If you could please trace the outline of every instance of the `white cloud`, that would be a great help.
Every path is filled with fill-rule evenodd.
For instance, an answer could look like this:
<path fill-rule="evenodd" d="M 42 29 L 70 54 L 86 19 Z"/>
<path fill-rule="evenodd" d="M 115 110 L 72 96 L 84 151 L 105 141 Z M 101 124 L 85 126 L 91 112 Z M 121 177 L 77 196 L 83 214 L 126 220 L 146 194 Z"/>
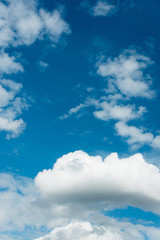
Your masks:
<path fill-rule="evenodd" d="M 17 0 L 15 1 L 11 0 L 7 0 L 6 3 L 0 3 L 0 46 L 5 47 L 11 45 L 15 46 L 20 45 L 29 45 L 33 43 L 38 39 L 43 39 L 43 34 L 49 34 L 50 39 L 54 42 L 57 42 L 60 37 L 62 33 L 68 34 L 70 33 L 70 29 L 68 24 L 63 20 L 62 15 L 62 10 L 54 10 L 52 14 L 43 9 L 39 9 L 35 0 L 28 0 L 30 1 L 22 0 Z"/>
<path fill-rule="evenodd" d="M 125 138 L 126 138 L 127 143 L 136 147 L 140 147 L 142 145 L 147 144 L 145 145 L 150 145 L 155 148 L 160 148 L 160 137 L 158 136 L 157 136 L 154 138 L 153 134 L 149 132 L 146 132 L 144 129 L 135 127 L 136 126 L 130 126 L 125 123 L 126 122 L 120 121 L 115 124 L 115 126 L 116 130 L 119 135 Z M 134 145 L 135 144 L 137 145 Z"/>
<path fill-rule="evenodd" d="M 17 62 L 15 56 L 9 56 L 9 54 L 5 52 L 5 48 L 12 46 L 16 47 L 20 45 L 30 45 L 36 41 L 37 39 L 41 40 L 45 37 L 49 38 L 52 42 L 57 43 L 59 40 L 62 34 L 70 34 L 70 28 L 68 24 L 64 21 L 63 16 L 63 8 L 56 9 L 51 13 L 43 9 L 39 9 L 37 1 L 33 0 L 7 0 L 0 3 L 0 46 L 3 50 L 0 51 L 0 70 L 1 78 L 3 78 L 3 74 L 11 74 L 19 72 L 24 70 L 21 64 Z M 6 139 L 17 137 L 21 133 L 22 133 L 26 125 L 22 118 L 18 119 L 16 118 L 22 113 L 22 109 L 27 108 L 26 99 L 22 97 L 17 96 L 20 92 L 22 85 L 10 80 L 2 79 L 0 81 L 0 132 L 3 131 L 7 132 Z M 43 68 L 48 66 L 47 64 L 41 61 L 40 64 Z"/>
<path fill-rule="evenodd" d="M 140 105 L 137 109 L 135 105 L 131 104 L 126 105 L 118 102 L 124 102 L 128 100 L 120 94 L 116 93 L 106 96 L 102 96 L 99 100 L 92 98 L 87 98 L 85 102 L 80 104 L 75 107 L 70 109 L 67 113 L 62 116 L 58 117 L 62 120 L 68 118 L 74 114 L 76 114 L 83 110 L 85 108 L 93 107 L 97 110 L 92 110 L 93 112 L 94 117 L 99 119 L 103 121 L 109 121 L 113 120 L 118 122 L 115 123 L 115 128 L 118 134 L 118 135 L 122 136 L 131 147 L 133 149 L 137 149 L 143 146 L 143 145 L 147 145 L 157 149 L 160 148 L 160 137 L 158 136 L 154 137 L 154 135 L 150 132 L 146 132 L 143 128 L 139 128 L 134 126 L 130 126 L 125 122 L 128 122 L 132 120 L 140 119 L 147 110 L 145 107 L 141 106 Z"/>
<path fill-rule="evenodd" d="M 157 136 L 153 139 L 152 146 L 152 147 L 156 148 L 160 148 L 160 135 L 158 136 Z"/>
<path fill-rule="evenodd" d="M 64 114 L 64 115 L 59 117 L 61 120 L 66 119 L 73 115 L 74 114 L 78 113 L 80 110 L 88 106 L 84 103 L 85 104 L 80 104 L 75 107 L 70 109 L 68 112 L 69 113 Z"/>
<path fill-rule="evenodd" d="M 147 232 L 148 236 L 159 236 L 159 231 L 154 228 L 148 228 L 141 225 L 134 225 L 122 222 L 118 222 L 113 219 L 107 218 L 100 215 L 96 218 L 96 214 L 100 214 L 102 209 L 107 210 L 122 207 L 129 205 L 140 208 L 146 211 L 151 211 L 160 215 L 160 186 L 159 188 L 160 176 L 159 170 L 156 166 L 146 163 L 141 154 L 137 154 L 127 158 L 119 159 L 116 153 L 110 155 L 103 160 L 100 156 L 91 156 L 81 151 L 77 151 L 63 156 L 55 163 L 53 169 L 44 170 L 38 174 L 34 180 L 27 178 L 4 173 L 0 173 L 0 234 L 6 231 L 6 236 L 13 236 L 9 233 L 14 232 L 20 233 L 27 227 L 31 226 L 41 230 L 42 225 L 47 230 L 47 228 L 52 229 L 58 225 L 62 227 L 55 228 L 50 234 L 38 239 L 40 240 L 65 239 L 74 239 L 76 233 L 76 239 L 105 239 L 111 237 L 121 239 L 140 239 L 142 232 Z M 15 238 L 22 240 L 23 238 Z M 105 223 L 102 219 L 105 218 Z M 71 221 L 71 223 L 67 225 Z"/>
<path fill-rule="evenodd" d="M 25 19 L 23 15 L 23 17 L 19 19 L 18 20 L 16 24 L 17 35 L 19 39 L 19 43 L 22 44 L 30 45 L 31 44 L 38 38 L 43 25 L 42 24 L 40 17 L 34 13 L 29 13 L 31 14 L 26 13 L 26 17 Z"/>
<path fill-rule="evenodd" d="M 10 132 L 12 133 L 8 133 L 6 136 L 7 139 L 14 138 L 18 136 L 22 133 L 25 128 L 26 125 L 22 119 L 16 120 L 11 119 L 3 118 L 0 117 L 0 131 L 5 131 Z"/>
<path fill-rule="evenodd" d="M 13 57 L 8 56 L 10 55 L 2 51 L 0 53 L 0 74 L 5 74 L 3 73 L 7 74 L 18 73 L 16 72 L 21 71 L 22 73 L 23 69 L 23 68 L 21 64 L 17 62 L 16 63 L 16 58 L 12 56 Z"/>
<path fill-rule="evenodd" d="M 151 99 L 156 96 L 156 91 L 151 89 L 152 80 L 151 76 L 147 72 L 148 68 L 153 64 L 153 61 L 148 57 L 142 54 L 138 54 L 135 50 L 128 49 L 130 50 L 125 50 L 117 57 L 113 59 L 109 58 L 106 61 L 103 55 L 96 65 L 98 74 L 108 81 L 108 88 L 101 89 L 107 94 L 105 96 L 101 94 L 97 99 L 93 98 L 87 98 L 84 102 L 69 110 L 67 114 L 65 114 L 59 118 L 64 119 L 70 117 L 73 113 L 77 113 L 84 108 L 94 107 L 96 109 L 90 108 L 90 109 L 95 117 L 104 121 L 108 121 L 113 120 L 118 122 L 115 124 L 118 134 L 124 137 L 129 145 L 133 144 L 132 148 L 138 148 L 144 145 L 148 145 L 155 148 L 160 148 L 160 144 L 159 136 L 154 137 L 153 133 L 149 132 L 145 132 L 142 128 L 133 126 L 129 126 L 125 123 L 133 120 L 140 119 L 146 111 L 147 113 L 147 108 L 143 106 L 137 106 L 137 104 L 133 104 L 133 99 L 138 98 L 138 97 Z"/>
<path fill-rule="evenodd" d="M 149 75 L 145 74 L 145 70 L 153 63 L 150 58 L 143 55 L 139 54 L 132 50 L 126 50 L 123 52 L 117 57 L 112 60 L 112 59 L 108 58 L 106 62 L 103 61 L 99 63 L 97 63 L 97 68 L 98 66 L 97 72 L 100 76 L 108 78 L 109 81 L 112 78 L 112 85 L 116 86 L 121 92 L 123 94 L 129 97 L 139 97 L 152 98 L 154 95 L 154 91 L 150 90 L 150 83 L 151 83 Z"/>
<path fill-rule="evenodd" d="M 13 100 L 15 95 L 21 90 L 22 86 L 22 84 L 11 81 L 12 80 L 1 79 L 0 82 L 0 107 L 6 107 L 9 103 L 12 99 Z"/>
<path fill-rule="evenodd" d="M 99 16 L 106 17 L 104 16 L 109 16 L 115 13 L 116 7 L 114 5 L 107 3 L 109 2 L 103 1 L 98 1 L 96 5 L 92 7 L 92 9 L 91 14 L 96 17 Z"/>
<path fill-rule="evenodd" d="M 22 119 L 17 119 L 17 117 L 21 114 L 23 109 L 27 108 L 28 106 L 24 97 L 17 97 L 17 94 L 19 94 L 22 88 L 22 84 L 14 82 L 14 81 L 3 79 L 1 79 L 0 82 L 0 131 L 4 131 L 7 132 L 6 138 L 8 139 L 13 138 L 19 136 L 21 132 L 22 133 L 25 128 L 26 124 L 25 123 Z"/>
<path fill-rule="evenodd" d="M 110 103 L 106 101 L 104 101 L 99 104 L 99 107 L 101 110 L 94 111 L 93 113 L 96 118 L 106 121 L 108 121 L 112 119 L 119 120 L 127 121 L 135 119 L 140 118 L 146 110 L 145 109 L 145 108 L 141 106 L 136 112 L 135 107 L 134 105 L 118 105 L 111 101 Z"/>
<path fill-rule="evenodd" d="M 61 16 L 61 12 L 57 10 L 54 10 L 54 12 L 52 14 L 48 12 L 44 11 L 46 10 L 41 9 L 40 12 L 40 14 L 42 18 L 45 28 L 45 30 L 49 35 L 52 41 L 53 40 L 55 42 L 59 40 L 59 36 L 60 37 L 62 33 L 69 34 L 71 32 L 68 24 L 63 20 Z"/>
<path fill-rule="evenodd" d="M 109 228 L 102 226 L 94 225 L 89 222 L 72 222 L 68 224 L 68 225 L 60 227 L 55 228 L 51 233 L 46 235 L 46 236 L 35 239 L 36 240 L 55 240 L 53 239 L 61 240 L 59 239 L 68 240 L 72 239 L 81 240 L 120 240 L 122 239 L 120 235 L 122 234 L 115 232 L 114 232 L 108 227 Z"/>
<path fill-rule="evenodd" d="M 9 174 L 4 173 L 0 173 L 0 206 L 1 204 L 0 211 L 0 216 L 1 214 L 0 223 L 0 232 L 2 233 L 8 231 L 20 231 L 24 229 L 25 225 L 33 223 L 31 221 L 32 210 L 31 207 L 31 203 L 35 197 L 33 180 L 28 178 L 16 176 Z"/>
<path fill-rule="evenodd" d="M 62 208 L 62 217 L 64 212 L 69 213 L 73 216 L 79 216 L 85 212 L 96 211 L 103 208 L 107 209 L 119 207 L 123 207 L 129 205 L 140 208 L 147 211 L 152 211 L 156 213 L 160 213 L 160 199 L 159 195 L 160 189 L 157 184 L 160 180 L 160 176 L 159 169 L 153 165 L 146 163 L 141 154 L 134 155 L 128 158 L 120 159 L 118 158 L 117 154 L 112 154 L 103 160 L 100 156 L 93 157 L 81 151 L 79 151 L 62 156 L 62 158 L 58 159 L 53 168 L 39 173 L 35 179 L 35 183 L 41 193 L 43 201 L 48 201 L 48 204 L 52 203 L 59 204 Z M 74 212 L 73 210 L 74 205 Z"/>
<path fill-rule="evenodd" d="M 153 140 L 153 135 L 150 133 L 145 132 L 143 129 L 140 129 L 134 126 L 129 126 L 125 123 L 121 121 L 115 124 L 116 129 L 119 135 L 123 136 L 124 137 L 128 138 L 127 142 L 129 143 L 127 144 L 140 143 L 145 144 L 143 143 L 150 144 Z"/>
<path fill-rule="evenodd" d="M 96 221 L 89 222 L 89 221 L 70 222 L 70 223 L 64 226 L 57 227 L 52 231 L 44 236 L 39 238 L 34 239 L 37 240 L 62 240 L 60 239 L 67 240 L 73 239 L 80 240 L 127 240 L 144 240 L 144 235 L 145 235 L 150 239 L 159 240 L 160 234 L 160 228 L 141 226 L 143 225 L 135 225 L 128 222 L 120 222 L 112 218 L 106 218 L 108 217 L 104 218 L 102 223 L 99 223 Z M 103 217 L 99 216 L 97 216 L 101 219 Z"/>

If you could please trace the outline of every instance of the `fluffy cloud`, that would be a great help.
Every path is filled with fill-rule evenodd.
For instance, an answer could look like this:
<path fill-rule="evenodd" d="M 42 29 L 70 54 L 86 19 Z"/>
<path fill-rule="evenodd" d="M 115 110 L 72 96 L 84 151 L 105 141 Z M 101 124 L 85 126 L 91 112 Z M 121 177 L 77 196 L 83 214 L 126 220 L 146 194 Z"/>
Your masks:
<path fill-rule="evenodd" d="M 108 121 L 112 119 L 119 120 L 127 121 L 139 118 L 142 116 L 145 111 L 145 108 L 141 106 L 136 112 L 135 107 L 134 105 L 118 105 L 111 101 L 110 103 L 106 101 L 104 101 L 99 104 L 99 108 L 102 110 L 94 111 L 93 113 L 96 118 L 106 121 Z"/>
<path fill-rule="evenodd" d="M 71 222 L 71 223 L 67 225 L 62 227 L 58 227 L 54 229 L 51 233 L 46 235 L 46 236 L 35 239 L 36 240 L 52 240 L 56 239 L 58 240 L 62 239 L 67 240 L 73 239 L 82 240 L 106 240 L 104 239 L 112 240 L 116 240 L 121 239 L 117 233 L 113 233 L 110 229 L 104 229 L 104 227 L 92 225 L 91 224 L 90 222 Z"/>
<path fill-rule="evenodd" d="M 97 73 L 101 76 L 107 78 L 112 84 L 114 86 L 120 90 L 122 94 L 123 94 L 129 97 L 140 97 L 151 98 L 154 96 L 154 92 L 150 88 L 150 83 L 151 83 L 149 75 L 145 74 L 145 70 L 153 63 L 150 58 L 143 55 L 139 54 L 132 50 L 126 50 L 123 52 L 117 57 L 112 60 L 112 59 L 108 58 L 106 62 L 103 61 L 97 64 L 98 70 L 97 68 Z"/>
<path fill-rule="evenodd" d="M 145 145 L 150 145 L 155 148 L 160 148 L 160 137 L 158 136 L 157 136 L 154 138 L 153 134 L 149 132 L 145 132 L 142 128 L 138 128 L 134 126 L 130 126 L 125 123 L 126 122 L 120 121 L 116 123 L 115 126 L 116 129 L 118 134 L 123 137 L 127 139 L 127 143 L 130 145 L 137 147 L 139 147 L 142 145 L 147 144 Z"/>
<path fill-rule="evenodd" d="M 53 169 L 45 170 L 39 173 L 34 180 L 27 178 L 4 173 L 0 173 L 0 213 L 2 217 L 0 219 L 0 233 L 6 232 L 10 236 L 9 232 L 17 232 L 24 231 L 26 226 L 31 226 L 40 229 L 43 225 L 44 229 L 53 228 L 58 225 L 63 227 L 56 228 L 49 234 L 37 240 L 67 239 L 74 239 L 76 233 L 76 239 L 109 239 L 109 237 L 114 240 L 118 237 L 117 239 L 143 239 L 141 235 L 143 231 L 147 231 L 141 226 L 134 226 L 124 222 L 119 223 L 110 218 L 102 224 L 103 215 L 96 217 L 96 214 L 100 213 L 102 209 L 108 210 L 121 207 L 123 208 L 128 205 L 138 207 L 146 211 L 151 211 L 160 214 L 160 196 L 159 198 L 160 189 L 159 185 L 160 177 L 159 169 L 156 166 L 146 163 L 141 154 L 137 154 L 128 158 L 119 159 L 116 153 L 110 155 L 103 160 L 100 156 L 91 156 L 81 151 L 77 151 L 63 156 L 55 163 Z M 148 228 L 148 236 L 159 236 L 159 230 Z M 96 218 L 96 223 L 94 225 L 94 220 L 90 217 Z M 67 226 L 69 220 L 73 221 Z"/>
<path fill-rule="evenodd" d="M 64 156 L 62 158 L 58 159 L 53 169 L 45 170 L 39 173 L 35 179 L 35 183 L 43 197 L 48 199 L 52 202 L 60 203 L 66 205 L 71 202 L 79 204 L 89 210 L 89 206 L 93 206 L 98 204 L 99 208 L 107 208 L 105 209 L 114 208 L 120 206 L 130 205 L 155 212 L 160 214 L 160 198 L 159 196 L 160 188 L 155 187 L 160 180 L 160 176 L 158 168 L 145 162 L 142 155 L 138 154 L 126 159 L 119 159 L 117 154 L 113 154 L 102 160 L 101 156 L 92 157 L 82 151 L 78 151 Z"/>
<path fill-rule="evenodd" d="M 70 29 L 68 24 L 63 20 L 62 15 L 62 10 L 54 10 L 52 14 L 43 9 L 39 9 L 36 1 L 32 0 L 27 1 L 25 0 L 17 0 L 15 1 L 11 0 L 7 0 L 6 3 L 0 3 L 0 47 L 6 47 L 10 45 L 16 46 L 19 45 L 29 45 L 35 42 L 36 39 L 42 39 L 44 34 L 47 34 L 53 42 L 57 42 L 59 38 L 63 33 L 68 34 L 70 33 Z"/>
<path fill-rule="evenodd" d="M 107 3 L 109 2 L 103 1 L 98 1 L 96 5 L 92 7 L 92 9 L 91 14 L 96 17 L 98 16 L 102 16 L 103 17 L 112 15 L 115 11 L 116 7 L 114 5 Z"/>
<path fill-rule="evenodd" d="M 104 218 L 103 223 L 91 222 L 86 221 L 72 222 L 64 226 L 58 227 L 57 227 L 50 233 L 42 237 L 34 239 L 37 240 L 55 240 L 53 239 L 59 240 L 63 239 L 64 240 L 76 239 L 77 240 L 118 240 L 136 240 L 134 239 L 140 240 L 144 240 L 144 234 L 149 239 L 153 239 L 158 240 L 160 236 L 160 231 L 158 228 L 152 227 L 147 227 L 140 225 L 134 225 L 130 223 L 126 222 L 120 222 L 115 220 L 111 218 Z M 103 217 L 99 216 L 100 220 Z"/>

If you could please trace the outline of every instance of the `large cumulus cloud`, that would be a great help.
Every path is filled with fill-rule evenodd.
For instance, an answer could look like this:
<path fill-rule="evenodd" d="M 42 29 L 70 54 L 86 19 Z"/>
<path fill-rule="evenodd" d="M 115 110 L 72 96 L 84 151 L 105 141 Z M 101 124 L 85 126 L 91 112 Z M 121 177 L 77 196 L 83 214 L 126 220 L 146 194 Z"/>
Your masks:
<path fill-rule="evenodd" d="M 89 203 L 93 208 L 93 205 L 108 209 L 126 205 L 129 205 L 139 207 L 145 210 L 156 212 L 160 212 L 160 188 L 157 184 L 160 180 L 160 175 L 159 170 L 157 167 L 147 163 L 141 154 L 137 154 L 127 158 L 119 159 L 117 154 L 113 153 L 103 160 L 100 156 L 90 156 L 82 151 L 76 151 L 76 152 L 65 155 L 57 161 L 53 168 L 39 173 L 35 179 L 35 183 L 39 190 L 42 198 L 46 198 L 57 203 L 66 204 L 71 202 L 85 206 Z"/>
<path fill-rule="evenodd" d="M 96 239 L 101 240 L 106 238 L 115 240 L 115 230 L 110 232 L 110 222 L 113 223 L 112 218 L 105 225 L 105 230 L 102 226 L 98 231 L 96 221 L 95 226 L 90 225 L 92 222 L 91 216 L 96 217 L 97 213 L 103 215 L 103 210 L 108 210 L 122 207 L 123 208 L 128 205 L 140 208 L 145 211 L 151 211 L 156 214 L 160 214 L 160 176 L 159 169 L 155 166 L 146 162 L 141 154 L 137 154 L 127 158 L 119 159 L 116 153 L 111 154 L 103 160 L 100 156 L 90 156 L 86 153 L 82 151 L 77 151 L 63 156 L 57 160 L 52 169 L 42 171 L 38 173 L 35 179 L 31 179 L 0 172 L 0 213 L 2 217 L 0 221 L 0 234 L 6 231 L 9 237 L 11 232 L 20 232 L 31 226 L 38 230 L 43 228 L 44 234 L 49 229 L 53 229 L 52 233 L 40 239 L 46 240 L 59 239 L 63 236 L 62 232 L 70 229 L 68 237 L 73 239 L 74 235 L 74 228 L 80 229 L 79 235 L 77 235 L 77 239 Z M 117 233 L 118 239 L 135 239 L 124 237 L 121 233 L 119 227 Z M 154 234 L 159 237 L 159 233 L 154 229 Z M 147 234 L 153 233 L 152 229 L 149 229 Z M 74 223 L 67 227 L 68 221 Z M 82 231 L 87 225 L 89 230 Z M 132 236 L 130 227 L 127 231 Z M 62 226 L 62 228 L 54 228 L 57 226 Z M 97 222 L 101 217 L 97 217 Z M 140 236 L 138 239 L 144 239 Z M 101 232 L 103 234 L 97 235 Z M 81 230 L 83 233 L 81 236 Z"/>

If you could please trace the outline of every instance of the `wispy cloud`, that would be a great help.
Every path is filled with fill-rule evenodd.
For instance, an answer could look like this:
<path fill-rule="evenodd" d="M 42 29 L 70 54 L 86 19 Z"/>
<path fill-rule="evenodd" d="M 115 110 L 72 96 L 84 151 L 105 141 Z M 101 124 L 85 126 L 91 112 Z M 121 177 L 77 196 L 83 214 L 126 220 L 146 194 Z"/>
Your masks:
<path fill-rule="evenodd" d="M 39 61 L 38 63 L 41 70 L 44 71 L 48 68 L 49 64 L 43 61 Z"/>
<path fill-rule="evenodd" d="M 107 1 L 106 1 L 101 0 L 97 1 L 95 5 L 92 5 L 90 1 L 84 1 L 81 3 L 81 7 L 87 10 L 91 16 L 96 17 L 108 17 L 112 15 L 116 12 L 118 8 L 117 6 L 112 4 Z"/>
<path fill-rule="evenodd" d="M 116 9 L 116 6 L 111 4 L 106 1 L 98 1 L 95 6 L 93 6 L 91 10 L 91 14 L 95 17 L 101 16 L 103 17 L 110 16 L 115 13 Z"/>
<path fill-rule="evenodd" d="M 72 108 L 68 111 L 69 112 L 59 117 L 61 120 L 66 119 L 73 115 L 74 114 L 78 113 L 80 110 L 85 108 L 86 106 L 87 108 L 87 104 L 80 104 L 75 107 Z"/>

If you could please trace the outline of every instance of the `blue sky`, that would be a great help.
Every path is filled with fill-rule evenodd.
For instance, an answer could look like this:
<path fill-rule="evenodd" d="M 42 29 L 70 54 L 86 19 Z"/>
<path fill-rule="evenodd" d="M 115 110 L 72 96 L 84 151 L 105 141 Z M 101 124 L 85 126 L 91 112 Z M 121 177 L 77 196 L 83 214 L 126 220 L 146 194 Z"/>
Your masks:
<path fill-rule="evenodd" d="M 159 172 L 160 136 L 159 122 L 160 118 L 159 94 L 160 36 L 158 27 L 160 21 L 158 1 L 130 0 L 121 1 L 89 0 L 66 1 L 32 0 L 0 0 L 0 148 L 1 169 L 0 176 L 0 238 L 5 240 L 22 239 L 32 240 L 75 239 L 106 239 L 112 240 L 125 239 L 159 239 L 160 235 L 159 222 L 160 207 L 159 186 L 160 176 Z"/>

